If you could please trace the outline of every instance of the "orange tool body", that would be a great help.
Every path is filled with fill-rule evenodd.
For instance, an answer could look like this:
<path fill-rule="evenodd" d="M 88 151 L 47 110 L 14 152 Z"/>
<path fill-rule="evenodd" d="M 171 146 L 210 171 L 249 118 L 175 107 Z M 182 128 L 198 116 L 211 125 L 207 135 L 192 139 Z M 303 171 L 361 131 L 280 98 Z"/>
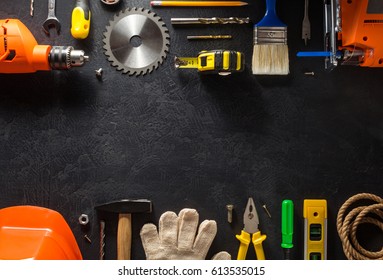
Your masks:
<path fill-rule="evenodd" d="M 346 50 L 355 55 L 358 56 L 358 65 L 365 67 L 383 67 L 383 1 L 379 0 L 360 0 L 354 1 L 344 0 L 340 0 L 340 9 L 341 29 L 338 33 L 338 39 L 342 42 L 337 48 L 342 51 Z"/>
<path fill-rule="evenodd" d="M 68 69 L 74 66 L 82 66 L 84 62 L 88 60 L 88 58 L 82 50 L 74 50 L 73 47 L 67 46 L 61 46 L 39 45 L 34 37 L 27 27 L 18 19 L 5 19 L 0 21 L 0 73 L 32 73 L 41 70 L 45 71 L 57 69 L 58 70 Z"/>
<path fill-rule="evenodd" d="M 27 27 L 18 20 L 12 19 L 8 19 L 4 20 L 0 20 L 0 73 L 30 73 L 39 70 L 50 70 L 51 68 L 48 60 L 48 56 L 52 46 L 44 45 L 38 45 L 34 37 Z"/>

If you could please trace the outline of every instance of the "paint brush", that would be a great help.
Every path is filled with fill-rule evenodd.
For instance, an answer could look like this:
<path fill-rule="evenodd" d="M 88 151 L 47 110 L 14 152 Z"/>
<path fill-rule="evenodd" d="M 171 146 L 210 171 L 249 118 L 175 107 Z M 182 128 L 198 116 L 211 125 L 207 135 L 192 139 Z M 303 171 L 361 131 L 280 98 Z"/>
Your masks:
<path fill-rule="evenodd" d="M 252 72 L 256 75 L 287 75 L 289 72 L 289 62 L 287 40 L 287 26 L 278 17 L 276 13 L 276 0 L 266 0 L 266 11 L 265 15 L 261 21 L 254 25 L 254 40 L 252 64 Z"/>

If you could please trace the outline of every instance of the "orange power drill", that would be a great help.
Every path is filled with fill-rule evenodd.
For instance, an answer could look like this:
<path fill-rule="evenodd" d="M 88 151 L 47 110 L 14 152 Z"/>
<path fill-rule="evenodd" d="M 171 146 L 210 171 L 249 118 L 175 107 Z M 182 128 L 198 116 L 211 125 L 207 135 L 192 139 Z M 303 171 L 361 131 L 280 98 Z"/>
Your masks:
<path fill-rule="evenodd" d="M 30 31 L 19 19 L 6 19 L 4 20 L 0 20 L 0 73 L 32 73 L 41 70 L 45 71 L 58 69 L 57 70 L 69 69 L 74 66 L 82 66 L 84 62 L 89 60 L 89 56 L 85 56 L 84 51 L 80 50 L 74 50 L 74 48 L 70 46 L 61 46 L 39 45 Z"/>

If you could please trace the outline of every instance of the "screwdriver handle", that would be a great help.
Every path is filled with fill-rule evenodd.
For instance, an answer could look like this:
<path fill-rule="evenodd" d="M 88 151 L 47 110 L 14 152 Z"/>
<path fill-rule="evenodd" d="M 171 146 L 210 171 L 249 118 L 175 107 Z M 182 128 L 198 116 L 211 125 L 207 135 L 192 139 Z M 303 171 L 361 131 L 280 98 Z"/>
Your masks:
<path fill-rule="evenodd" d="M 294 204 L 292 200 L 284 200 L 282 203 L 282 209 L 281 228 L 282 238 L 281 247 L 285 249 L 289 249 L 293 248 L 293 244 L 294 222 Z"/>
<path fill-rule="evenodd" d="M 89 33 L 90 25 L 91 14 L 89 6 L 89 0 L 76 0 L 76 4 L 75 7 L 72 12 L 71 29 L 71 33 L 74 38 L 79 39 L 86 39 Z"/>

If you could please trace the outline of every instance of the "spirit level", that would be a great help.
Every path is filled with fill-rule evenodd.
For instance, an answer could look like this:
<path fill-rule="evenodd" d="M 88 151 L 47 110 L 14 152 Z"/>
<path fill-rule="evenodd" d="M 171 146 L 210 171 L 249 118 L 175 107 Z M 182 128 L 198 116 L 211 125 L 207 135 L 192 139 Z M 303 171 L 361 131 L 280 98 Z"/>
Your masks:
<path fill-rule="evenodd" d="M 304 260 L 327 260 L 327 204 L 326 200 L 306 199 L 303 206 L 303 213 L 305 225 L 304 242 Z"/>

